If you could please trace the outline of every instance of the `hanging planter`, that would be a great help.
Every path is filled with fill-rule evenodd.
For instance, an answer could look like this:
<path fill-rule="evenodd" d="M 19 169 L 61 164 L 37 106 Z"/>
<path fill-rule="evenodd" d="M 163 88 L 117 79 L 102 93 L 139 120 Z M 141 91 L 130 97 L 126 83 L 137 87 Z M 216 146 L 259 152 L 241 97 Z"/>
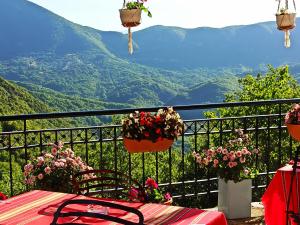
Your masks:
<path fill-rule="evenodd" d="M 281 7 L 281 0 L 279 0 L 278 9 L 277 8 L 276 18 L 277 28 L 280 30 L 285 32 L 285 38 L 284 43 L 286 48 L 289 48 L 291 44 L 290 39 L 290 30 L 294 28 L 296 25 L 296 5 L 294 1 L 295 0 L 293 0 L 294 10 L 295 11 L 290 11 L 289 7 L 288 0 L 285 0 L 285 7 Z"/>
<path fill-rule="evenodd" d="M 139 9 L 130 9 L 132 10 L 126 9 L 120 9 L 120 15 L 121 21 L 123 26 L 129 28 L 134 27 L 140 25 L 141 21 L 141 10 Z"/>
<path fill-rule="evenodd" d="M 123 142 L 125 147 L 128 151 L 130 153 L 152 152 L 154 152 L 165 151 L 171 147 L 174 141 L 173 139 L 168 139 L 164 138 L 158 141 L 154 142 L 153 142 L 150 140 L 145 139 L 139 141 L 139 140 L 124 138 Z"/>
<path fill-rule="evenodd" d="M 296 140 L 296 141 L 300 141 L 300 124 L 286 124 L 288 131 L 292 138 Z"/>
<path fill-rule="evenodd" d="M 286 114 L 285 119 L 285 123 L 287 127 L 288 131 L 292 138 L 296 140 L 296 141 L 300 141 L 300 104 L 294 104 L 291 110 L 289 110 Z"/>
<path fill-rule="evenodd" d="M 126 3 L 126 0 L 124 0 L 123 4 L 123 8 L 119 10 L 120 14 L 120 18 L 123 26 L 127 28 L 128 28 L 128 50 L 131 55 L 133 52 L 132 35 L 131 28 L 140 25 L 141 21 L 141 12 L 143 11 L 147 13 L 149 17 L 153 17 L 150 11 L 146 8 L 145 9 L 144 2 L 147 0 L 138 0 L 131 2 Z"/>
<path fill-rule="evenodd" d="M 182 134 L 184 127 L 183 122 L 180 118 L 179 114 L 173 110 L 174 109 L 170 107 L 163 109 L 159 109 L 156 114 L 152 114 L 148 112 L 138 112 L 130 113 L 127 117 L 122 120 L 122 132 L 124 145 L 127 150 L 131 153 L 144 152 L 153 152 L 164 151 L 170 148 L 174 141 Z"/>

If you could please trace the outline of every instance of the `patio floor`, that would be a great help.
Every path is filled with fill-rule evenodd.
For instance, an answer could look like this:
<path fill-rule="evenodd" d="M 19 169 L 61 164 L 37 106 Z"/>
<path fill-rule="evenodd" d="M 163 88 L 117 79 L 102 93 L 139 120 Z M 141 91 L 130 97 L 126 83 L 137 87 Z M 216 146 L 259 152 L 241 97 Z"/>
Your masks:
<path fill-rule="evenodd" d="M 251 218 L 238 219 L 234 220 L 228 220 L 228 225 L 265 225 L 264 220 L 264 209 L 262 204 L 260 203 L 262 202 L 253 202 L 251 205 Z M 212 208 L 214 209 L 208 209 L 211 210 L 217 210 L 217 208 Z"/>

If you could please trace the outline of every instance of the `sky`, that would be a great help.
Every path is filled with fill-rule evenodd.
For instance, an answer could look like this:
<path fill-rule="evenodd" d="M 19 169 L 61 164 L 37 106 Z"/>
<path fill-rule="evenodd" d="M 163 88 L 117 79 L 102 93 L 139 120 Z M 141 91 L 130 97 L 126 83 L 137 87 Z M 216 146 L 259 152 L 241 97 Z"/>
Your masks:
<path fill-rule="evenodd" d="M 274 0 L 148 0 L 145 4 L 153 14 L 153 18 L 149 18 L 145 13 L 143 16 L 141 25 L 133 29 L 137 30 L 146 28 L 150 26 L 157 25 L 175 26 L 187 28 L 206 27 L 224 27 L 234 25 L 243 25 L 266 21 L 275 21 L 275 15 L 277 8 L 278 2 Z M 83 25 L 106 31 L 125 31 L 120 22 L 118 9 L 122 8 L 123 0 L 29 0 L 73 22 Z"/>

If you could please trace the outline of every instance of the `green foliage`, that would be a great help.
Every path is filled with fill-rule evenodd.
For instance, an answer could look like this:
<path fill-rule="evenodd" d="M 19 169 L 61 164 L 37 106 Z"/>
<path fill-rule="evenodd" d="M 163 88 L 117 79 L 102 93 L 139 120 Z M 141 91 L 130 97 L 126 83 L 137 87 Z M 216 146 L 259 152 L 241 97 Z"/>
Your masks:
<path fill-rule="evenodd" d="M 144 6 L 144 2 L 129 2 L 126 4 L 126 8 L 129 9 L 139 9 L 145 12 L 150 17 L 152 17 L 152 15 L 150 11 Z"/>
<path fill-rule="evenodd" d="M 255 101 L 262 100 L 283 99 L 298 98 L 300 95 L 300 87 L 298 83 L 295 79 L 289 72 L 288 66 L 284 66 L 276 68 L 269 65 L 268 70 L 265 74 L 259 74 L 255 77 L 249 74 L 239 80 L 240 89 L 225 95 L 225 102 Z M 279 138 L 279 132 L 278 130 L 266 132 L 257 130 L 253 131 L 245 131 L 257 136 L 258 140 L 256 144 L 261 150 L 262 154 L 261 161 L 270 163 L 268 170 L 274 170 L 278 168 L 278 160 L 280 160 L 284 163 L 289 161 L 290 155 L 289 153 L 290 149 L 290 143 L 288 134 L 282 128 L 280 141 Z M 260 115 L 278 114 L 280 108 L 275 106 L 255 106 L 253 107 L 243 107 L 225 108 L 219 109 L 215 112 L 209 112 L 205 114 L 210 118 L 221 117 Z M 257 123 L 257 126 L 262 127 L 279 127 L 278 122 L 274 123 L 271 119 L 269 121 L 263 118 L 255 122 L 249 119 L 249 123 Z M 282 115 L 279 119 L 283 125 L 284 120 L 283 115 L 291 108 L 291 104 L 285 104 L 281 105 Z M 260 163 L 259 166 L 260 171 L 264 171 L 267 164 Z M 218 146 L 218 138 L 212 141 Z M 238 128 L 243 128 L 243 124 Z M 268 139 L 271 141 L 266 142 Z M 230 138 L 230 136 L 224 138 Z"/>

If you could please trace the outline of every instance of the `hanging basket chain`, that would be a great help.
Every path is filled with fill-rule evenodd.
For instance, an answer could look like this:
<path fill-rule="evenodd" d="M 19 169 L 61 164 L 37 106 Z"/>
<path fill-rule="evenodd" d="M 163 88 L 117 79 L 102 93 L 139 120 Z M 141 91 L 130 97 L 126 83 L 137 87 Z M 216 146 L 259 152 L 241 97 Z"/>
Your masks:
<path fill-rule="evenodd" d="M 123 3 L 123 8 L 126 8 L 126 0 L 124 0 Z"/>

